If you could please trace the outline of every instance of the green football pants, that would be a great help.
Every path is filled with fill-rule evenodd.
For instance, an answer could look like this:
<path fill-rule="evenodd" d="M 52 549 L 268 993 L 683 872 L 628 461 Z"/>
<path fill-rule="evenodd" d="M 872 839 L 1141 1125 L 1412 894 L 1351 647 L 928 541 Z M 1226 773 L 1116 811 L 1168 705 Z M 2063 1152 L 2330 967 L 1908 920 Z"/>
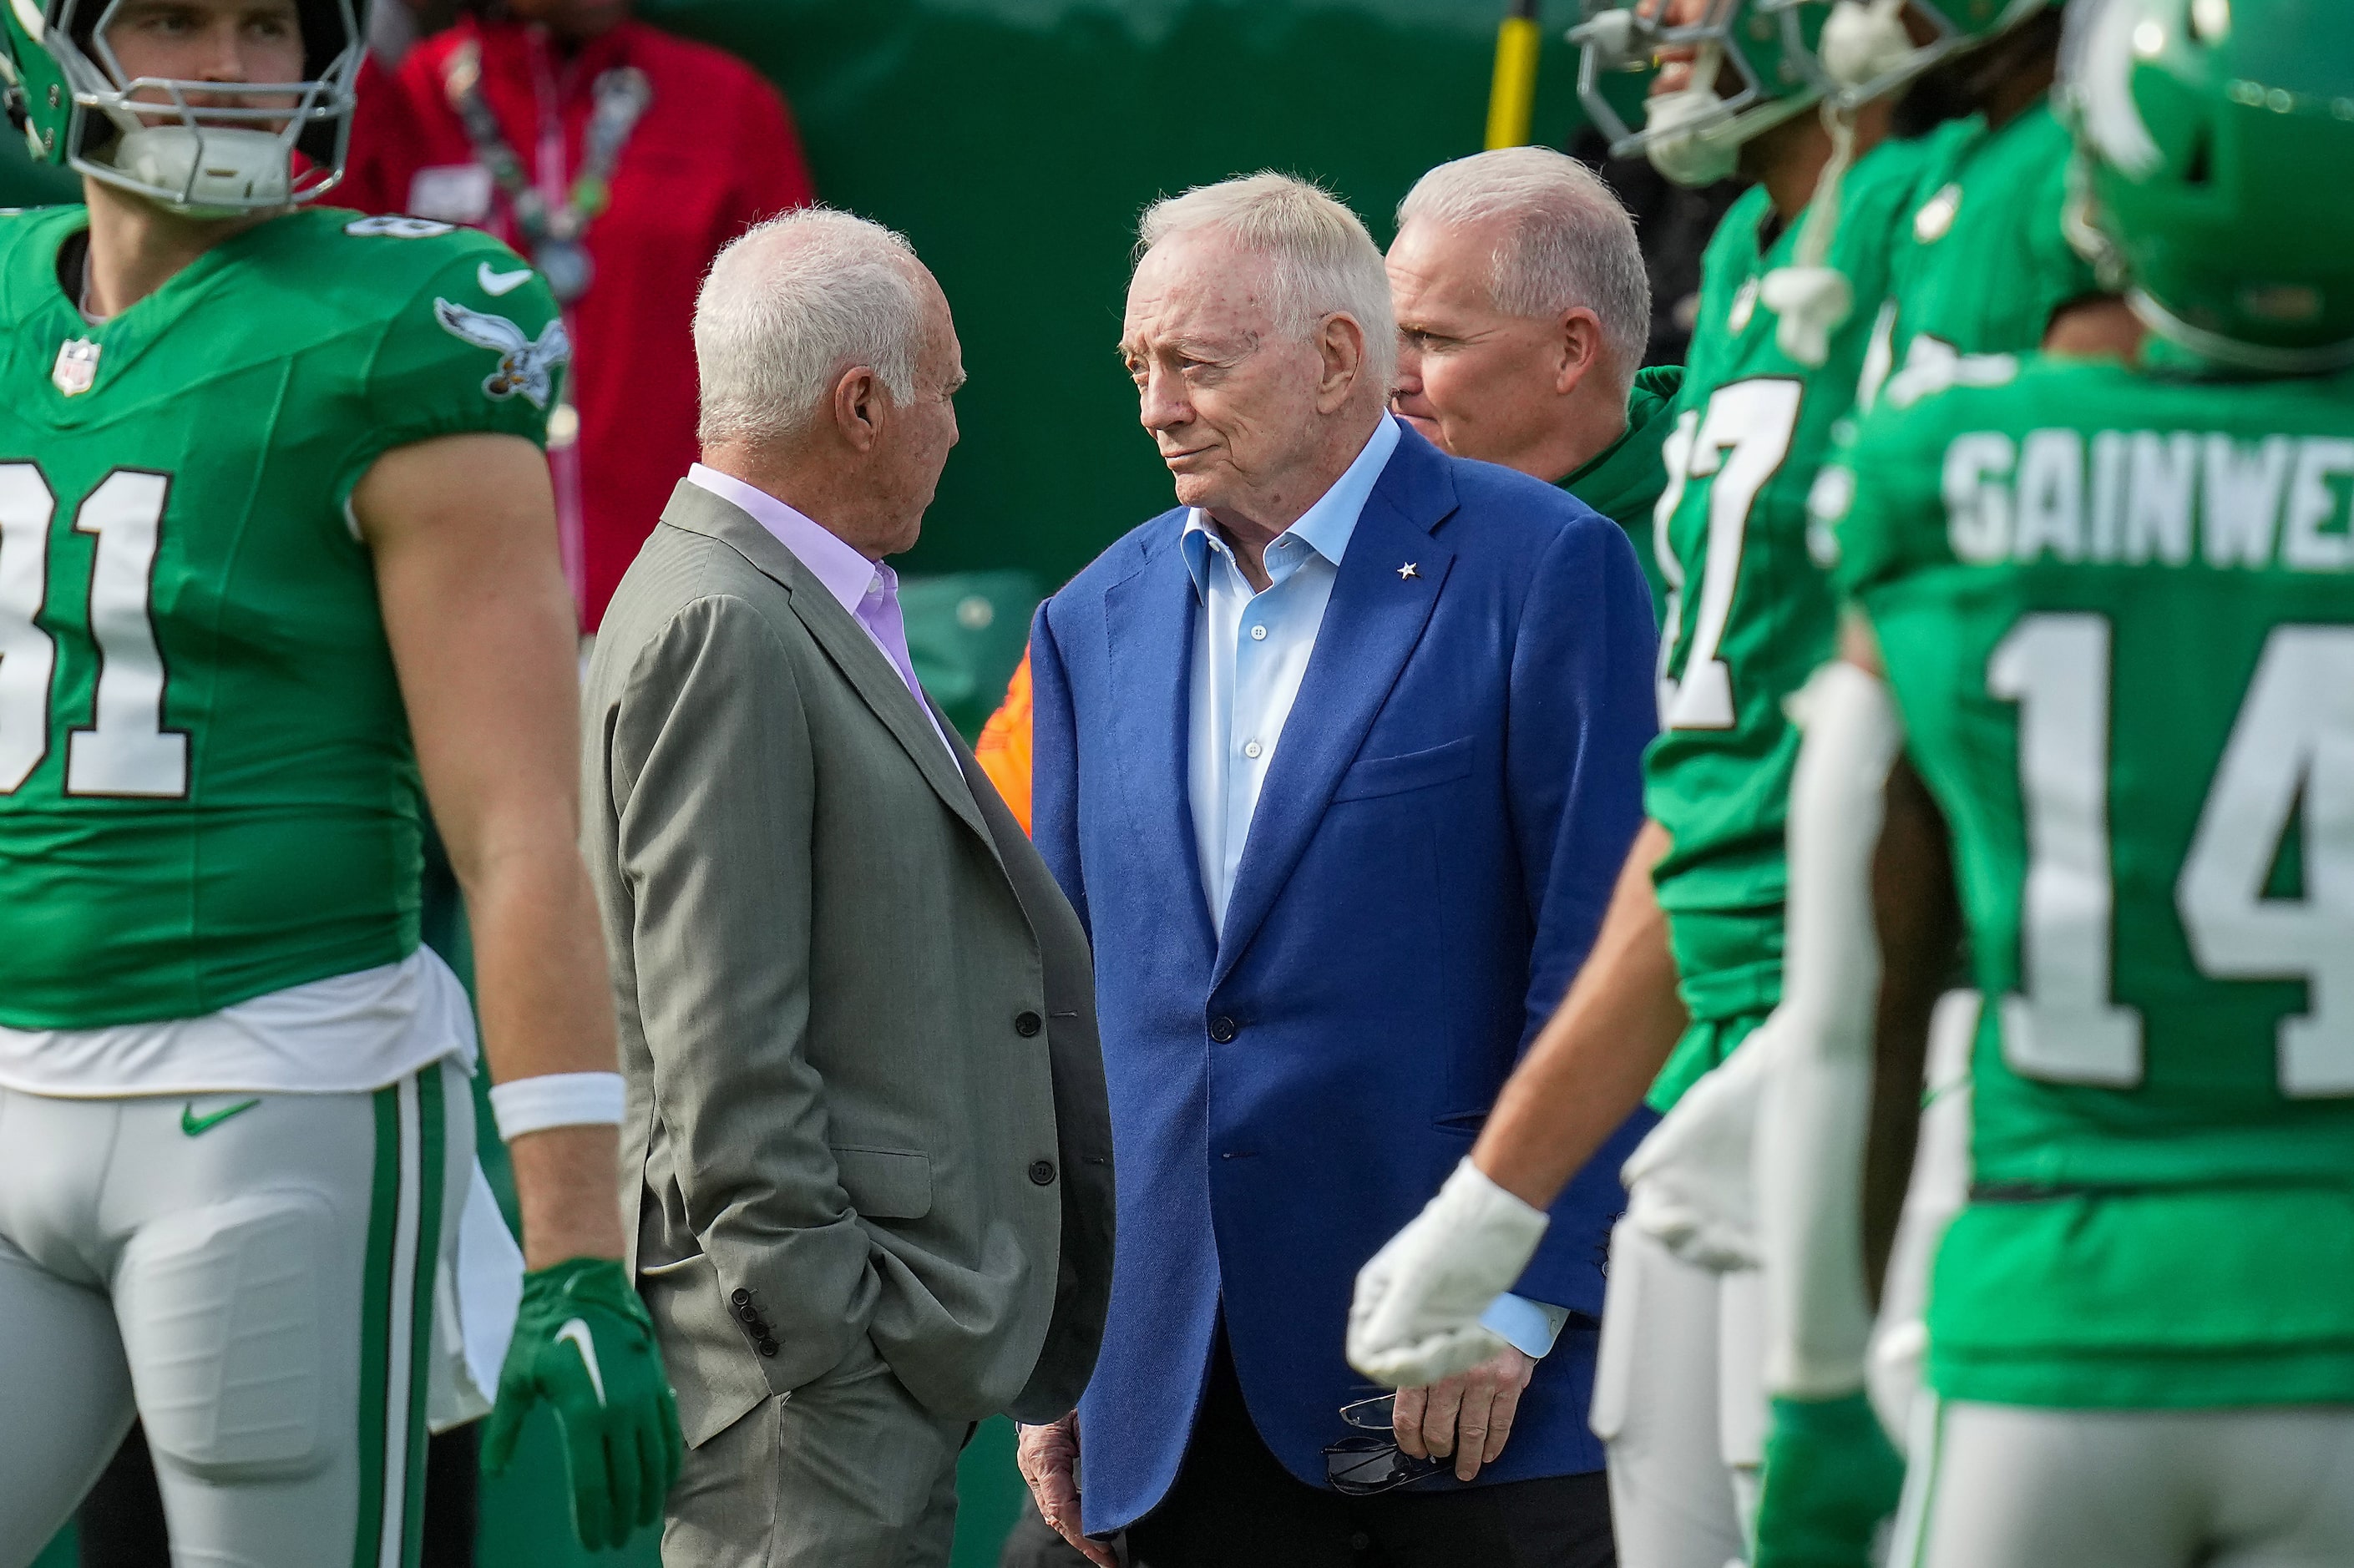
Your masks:
<path fill-rule="evenodd" d="M 446 1060 L 377 1093 L 68 1099 L 0 1090 L 0 1568 L 24 1568 L 64 1523 L 138 1414 L 152 1449 L 176 1563 L 238 1568 L 408 1568 L 417 1561 L 436 1271 L 454 1245 L 472 1157 L 472 1107 L 464 1073 Z"/>

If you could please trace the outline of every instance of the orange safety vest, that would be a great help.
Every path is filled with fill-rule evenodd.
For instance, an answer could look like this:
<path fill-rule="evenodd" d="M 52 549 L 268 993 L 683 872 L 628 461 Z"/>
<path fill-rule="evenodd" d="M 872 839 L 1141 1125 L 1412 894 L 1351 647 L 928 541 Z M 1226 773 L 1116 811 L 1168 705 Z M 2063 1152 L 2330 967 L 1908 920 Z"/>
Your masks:
<path fill-rule="evenodd" d="M 1033 687 L 1030 658 L 1027 650 L 1011 680 L 1003 702 L 987 722 L 974 747 L 976 758 L 1027 834 L 1031 831 L 1034 766 Z"/>

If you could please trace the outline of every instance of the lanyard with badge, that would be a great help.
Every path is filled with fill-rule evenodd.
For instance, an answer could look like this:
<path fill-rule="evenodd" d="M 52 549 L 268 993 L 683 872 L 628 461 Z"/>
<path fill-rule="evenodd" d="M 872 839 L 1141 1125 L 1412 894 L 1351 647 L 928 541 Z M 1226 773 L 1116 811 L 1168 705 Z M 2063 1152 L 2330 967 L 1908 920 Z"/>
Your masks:
<path fill-rule="evenodd" d="M 652 97 L 645 72 L 627 64 L 600 72 L 592 87 L 594 102 L 582 164 L 562 202 L 552 204 L 527 175 L 520 158 L 501 130 L 481 90 L 480 43 L 469 38 L 452 52 L 444 68 L 444 89 L 477 157 L 507 197 L 522 249 L 541 272 L 560 304 L 568 307 L 587 291 L 594 269 L 583 242 L 588 228 L 610 203 L 610 182 L 615 164 Z"/>
<path fill-rule="evenodd" d="M 590 224 L 608 208 L 612 171 L 653 96 L 647 74 L 634 66 L 621 65 L 599 72 L 592 86 L 593 104 L 580 167 L 556 201 L 531 178 L 481 91 L 481 44 L 470 37 L 453 50 L 443 69 L 443 88 L 479 162 L 507 197 L 519 247 L 537 269 L 567 316 L 592 281 L 594 266 L 583 242 Z M 561 400 L 549 415 L 548 448 L 566 574 L 579 605 L 586 607 L 585 526 L 577 441 L 579 420 L 568 376 Z M 546 82 L 541 83 L 541 159 L 551 187 L 561 188 L 561 135 L 547 117 Z"/>

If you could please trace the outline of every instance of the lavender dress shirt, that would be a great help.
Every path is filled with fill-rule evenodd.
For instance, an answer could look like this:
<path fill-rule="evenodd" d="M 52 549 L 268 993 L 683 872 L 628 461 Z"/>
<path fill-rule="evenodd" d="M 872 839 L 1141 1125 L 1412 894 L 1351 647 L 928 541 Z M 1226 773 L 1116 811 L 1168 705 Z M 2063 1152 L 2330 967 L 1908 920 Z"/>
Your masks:
<path fill-rule="evenodd" d="M 697 463 L 691 465 L 687 481 L 740 508 L 762 525 L 815 577 L 870 637 L 900 676 L 954 762 L 957 755 L 913 672 L 893 567 L 869 559 L 842 539 L 790 505 L 734 477 Z"/>

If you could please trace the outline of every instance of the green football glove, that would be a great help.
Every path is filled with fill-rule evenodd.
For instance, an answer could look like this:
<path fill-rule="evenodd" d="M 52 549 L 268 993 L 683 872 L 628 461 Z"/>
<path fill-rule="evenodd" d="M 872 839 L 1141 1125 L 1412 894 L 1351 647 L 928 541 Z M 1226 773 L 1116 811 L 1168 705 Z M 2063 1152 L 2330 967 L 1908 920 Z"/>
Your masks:
<path fill-rule="evenodd" d="M 647 1313 L 619 1261 L 576 1258 L 525 1275 L 520 1308 L 482 1445 L 482 1468 L 493 1476 L 504 1471 L 531 1406 L 543 1400 L 554 1409 L 564 1438 L 577 1535 L 593 1552 L 620 1544 L 639 1526 L 660 1525 L 666 1494 L 677 1478 L 683 1454 L 681 1429 Z"/>
<path fill-rule="evenodd" d="M 1898 1504 L 1904 1464 L 1886 1438 L 1863 1393 L 1818 1402 L 1778 1397 L 1772 1400 L 1772 1423 L 1766 1445 L 1763 1486 L 1758 1509 L 1754 1568 L 1867 1568 L 1876 1529 Z"/>

